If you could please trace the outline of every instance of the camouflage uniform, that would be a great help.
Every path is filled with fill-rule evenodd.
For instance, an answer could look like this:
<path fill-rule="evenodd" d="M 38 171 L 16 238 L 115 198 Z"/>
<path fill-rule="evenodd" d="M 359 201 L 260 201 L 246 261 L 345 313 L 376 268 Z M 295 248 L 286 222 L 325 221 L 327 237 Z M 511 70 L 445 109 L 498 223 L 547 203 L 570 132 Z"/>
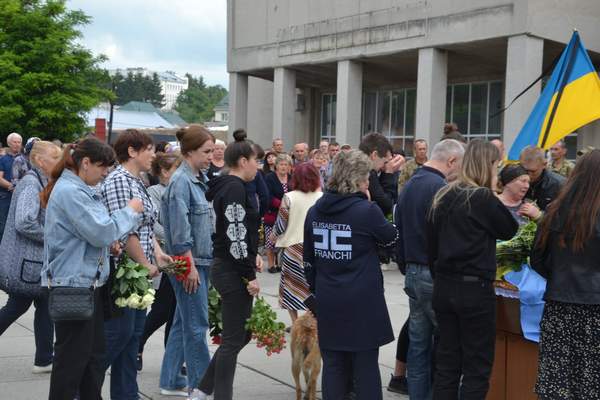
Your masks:
<path fill-rule="evenodd" d="M 399 193 L 418 168 L 422 167 L 422 164 L 418 164 L 415 159 L 410 159 L 412 160 L 407 161 L 402 170 L 399 176 L 398 181 L 398 193 Z"/>
<path fill-rule="evenodd" d="M 560 175 L 567 178 L 570 174 L 574 168 L 574 164 L 566 159 L 561 161 L 560 167 L 556 167 L 553 162 L 551 162 L 548 168 L 551 171 Z"/>

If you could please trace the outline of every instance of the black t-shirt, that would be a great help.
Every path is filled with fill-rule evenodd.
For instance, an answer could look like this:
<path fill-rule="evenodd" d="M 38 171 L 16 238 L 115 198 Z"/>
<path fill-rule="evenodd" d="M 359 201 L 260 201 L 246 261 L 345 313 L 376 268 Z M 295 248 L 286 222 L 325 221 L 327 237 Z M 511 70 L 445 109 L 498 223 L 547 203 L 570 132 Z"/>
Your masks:
<path fill-rule="evenodd" d="M 210 180 L 220 175 L 223 168 L 224 167 L 219 167 L 214 164 L 211 162 L 206 174 L 208 179 Z"/>

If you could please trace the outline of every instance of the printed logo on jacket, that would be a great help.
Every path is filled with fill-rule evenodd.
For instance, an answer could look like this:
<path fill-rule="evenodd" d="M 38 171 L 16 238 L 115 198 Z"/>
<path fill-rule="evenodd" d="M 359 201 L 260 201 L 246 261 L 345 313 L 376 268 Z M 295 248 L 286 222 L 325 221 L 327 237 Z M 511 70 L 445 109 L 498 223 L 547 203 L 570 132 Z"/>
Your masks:
<path fill-rule="evenodd" d="M 351 243 L 352 237 L 352 230 L 350 225 L 344 224 L 337 224 L 321 222 L 312 222 L 314 237 L 315 235 L 314 252 L 315 256 L 320 258 L 332 260 L 352 260 L 352 247 Z"/>

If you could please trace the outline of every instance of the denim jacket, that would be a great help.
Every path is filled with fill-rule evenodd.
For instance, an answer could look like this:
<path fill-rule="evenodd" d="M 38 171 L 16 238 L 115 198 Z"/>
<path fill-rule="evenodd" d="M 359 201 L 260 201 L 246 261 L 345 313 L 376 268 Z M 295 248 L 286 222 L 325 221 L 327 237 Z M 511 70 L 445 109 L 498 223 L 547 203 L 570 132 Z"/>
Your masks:
<path fill-rule="evenodd" d="M 44 231 L 45 236 L 44 251 L 44 264 L 41 274 L 43 287 L 48 284 L 48 270 L 51 274 L 51 286 L 87 287 L 93 284 L 100 258 L 103 264 L 98 286 L 102 286 L 107 281 L 109 273 L 108 246 L 137 227 L 140 221 L 140 214 L 135 213 L 129 206 L 114 213 L 110 216 L 99 195 L 70 170 L 65 169 L 54 187 L 47 206 Z"/>
<path fill-rule="evenodd" d="M 196 266 L 209 266 L 212 261 L 212 239 L 213 227 L 211 207 L 204 194 L 207 190 L 206 177 L 202 174 L 202 180 L 195 176 L 187 161 L 183 161 L 171 178 L 170 182 L 163 195 L 160 214 L 161 222 L 164 228 L 167 253 L 174 255 L 181 255 L 190 249 Z"/>

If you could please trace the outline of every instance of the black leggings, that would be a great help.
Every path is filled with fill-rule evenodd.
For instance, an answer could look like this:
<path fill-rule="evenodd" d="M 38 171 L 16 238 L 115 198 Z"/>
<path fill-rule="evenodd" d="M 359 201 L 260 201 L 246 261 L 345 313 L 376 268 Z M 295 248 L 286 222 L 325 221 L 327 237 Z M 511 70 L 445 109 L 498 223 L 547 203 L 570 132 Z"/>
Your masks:
<path fill-rule="evenodd" d="M 174 314 L 176 307 L 176 298 L 172 287 L 170 281 L 165 274 L 161 279 L 159 287 L 157 291 L 155 301 L 152 305 L 151 311 L 147 315 L 143 333 L 139 344 L 138 353 L 142 354 L 146 343 L 150 336 L 159 328 L 166 323 L 164 339 L 164 346 L 166 346 L 169 333 L 173 320 Z"/>
<path fill-rule="evenodd" d="M 407 319 L 404 324 L 399 334 L 397 342 L 396 359 L 398 361 L 407 364 L 407 356 L 409 345 L 409 336 L 408 331 L 409 319 Z"/>

